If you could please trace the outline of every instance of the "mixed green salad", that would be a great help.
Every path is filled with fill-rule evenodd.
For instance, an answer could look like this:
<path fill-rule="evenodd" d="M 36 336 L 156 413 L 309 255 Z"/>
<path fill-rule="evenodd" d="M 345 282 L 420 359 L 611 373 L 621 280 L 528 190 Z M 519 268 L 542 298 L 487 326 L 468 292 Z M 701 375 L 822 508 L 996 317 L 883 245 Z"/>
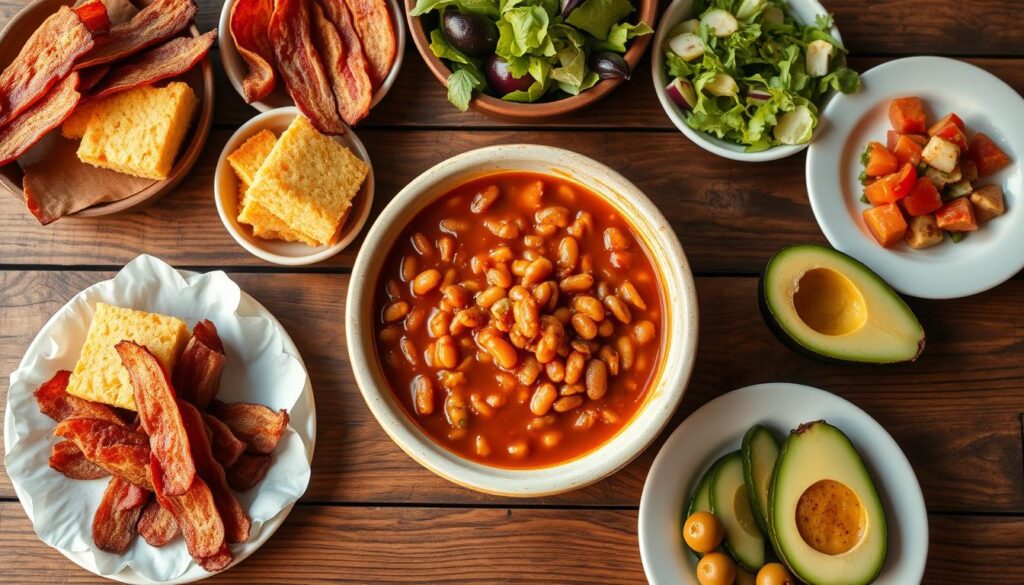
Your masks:
<path fill-rule="evenodd" d="M 430 33 L 430 51 L 448 64 L 452 72 L 447 81 L 449 101 L 462 111 L 466 110 L 475 90 L 516 102 L 534 102 L 540 100 L 554 100 L 579 94 L 593 86 L 601 79 L 630 77 L 629 67 L 622 56 L 631 38 L 653 33 L 648 23 L 628 23 L 627 18 L 635 9 L 630 0 L 419 0 L 410 14 L 420 16 L 437 13 L 437 26 Z"/>
<path fill-rule="evenodd" d="M 849 93 L 856 91 L 860 82 L 858 74 L 845 66 L 845 49 L 831 34 L 832 16 L 818 16 L 813 24 L 800 24 L 789 14 L 785 0 L 695 0 L 693 12 L 695 17 L 678 24 L 670 30 L 664 47 L 668 77 L 672 80 L 666 88 L 667 95 L 686 113 L 686 124 L 692 128 L 747 147 L 748 152 L 762 151 L 780 144 L 801 144 L 809 141 L 818 121 L 818 106 L 825 95 L 833 90 Z"/>

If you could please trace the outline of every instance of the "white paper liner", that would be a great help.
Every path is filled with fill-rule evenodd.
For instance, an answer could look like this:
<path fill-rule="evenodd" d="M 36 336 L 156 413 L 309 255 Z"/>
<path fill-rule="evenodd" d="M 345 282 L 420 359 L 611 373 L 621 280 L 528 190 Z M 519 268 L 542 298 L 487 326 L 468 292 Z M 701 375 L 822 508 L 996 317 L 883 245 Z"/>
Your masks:
<path fill-rule="evenodd" d="M 139 537 L 123 556 L 96 550 L 91 533 L 93 515 L 109 479 L 72 481 L 48 466 L 55 422 L 40 412 L 31 392 L 60 369 L 72 370 L 78 358 L 97 302 L 175 316 L 185 320 L 190 327 L 203 318 L 213 321 L 224 344 L 227 357 L 218 398 L 226 402 L 245 401 L 288 410 L 292 420 L 273 456 L 273 462 L 265 479 L 253 489 L 236 494 L 253 521 L 250 542 L 232 547 L 237 562 L 257 549 L 283 519 L 284 514 L 264 530 L 263 525 L 291 507 L 304 492 L 309 482 L 315 425 L 309 379 L 299 356 L 271 316 L 221 271 L 184 276 L 159 259 L 143 254 L 125 266 L 115 278 L 86 288 L 63 307 L 43 326 L 10 379 L 5 425 L 6 469 L 39 538 L 95 573 L 129 582 L 188 582 L 208 575 L 190 559 L 180 535 L 165 547 L 153 548 Z"/>

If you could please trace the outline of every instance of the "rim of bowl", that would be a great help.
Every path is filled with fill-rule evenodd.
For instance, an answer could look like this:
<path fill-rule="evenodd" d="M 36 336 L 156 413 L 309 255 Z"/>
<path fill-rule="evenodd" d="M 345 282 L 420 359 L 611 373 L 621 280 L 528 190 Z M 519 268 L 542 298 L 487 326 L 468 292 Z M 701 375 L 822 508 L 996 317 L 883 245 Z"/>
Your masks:
<path fill-rule="evenodd" d="M 598 101 L 627 80 L 623 79 L 600 80 L 595 86 L 577 95 L 554 101 L 530 103 L 509 102 L 477 91 L 469 102 L 471 106 L 482 112 L 511 119 L 530 120 L 551 118 L 579 110 Z M 405 0 L 405 15 L 412 38 L 419 53 L 433 75 L 443 86 L 447 87 L 447 79 L 452 70 L 429 50 L 429 41 L 420 16 L 413 16 L 409 13 L 416 4 L 416 0 Z M 623 56 L 629 65 L 632 73 L 655 35 L 649 34 L 631 40 L 626 52 Z M 655 29 L 657 18 L 657 0 L 640 0 L 640 5 L 636 14 L 638 22 L 645 22 Z"/>
<path fill-rule="evenodd" d="M 231 9 L 236 0 L 229 0 L 223 3 L 218 23 L 219 30 L 218 41 L 223 66 L 230 83 L 240 98 L 244 99 L 242 83 L 247 66 L 238 52 L 230 28 L 230 17 Z M 387 0 L 388 8 L 393 22 L 396 41 L 396 51 L 395 58 L 389 73 L 372 96 L 371 109 L 384 99 L 396 81 L 403 63 L 406 45 L 406 28 L 404 16 L 399 0 Z M 272 101 L 259 100 L 248 104 L 261 112 L 266 112 L 295 104 L 283 89 L 283 83 L 279 81 L 277 86 L 267 99 Z M 273 99 L 277 95 L 279 104 Z"/>
<path fill-rule="evenodd" d="M 344 232 L 337 242 L 330 246 L 310 247 L 302 243 L 289 243 L 309 249 L 309 254 L 297 256 L 286 256 L 272 252 L 254 243 L 239 229 L 235 216 L 226 209 L 221 188 L 222 177 L 230 173 L 232 185 L 236 185 L 237 180 L 226 158 L 247 138 L 264 128 L 271 119 L 288 117 L 290 121 L 302 113 L 296 106 L 288 106 L 263 112 L 250 119 L 233 133 L 224 146 L 217 160 L 214 181 L 214 197 L 218 214 L 225 228 L 237 244 L 256 257 L 275 264 L 289 266 L 299 266 L 312 264 L 326 260 L 338 254 L 354 241 L 366 223 L 372 207 L 375 191 L 375 180 L 373 166 L 365 147 L 354 131 L 346 125 L 346 136 L 350 137 L 350 143 L 343 145 L 353 149 L 355 154 L 368 165 L 368 173 L 364 183 L 366 194 L 356 217 L 347 219 L 342 228 Z"/>
<path fill-rule="evenodd" d="M 676 127 L 692 142 L 703 149 L 721 157 L 742 162 L 764 162 L 782 159 L 803 151 L 814 141 L 822 128 L 824 119 L 821 115 L 825 104 L 834 91 L 825 94 L 817 105 L 819 113 L 818 124 L 808 142 L 796 145 L 779 145 L 760 152 L 745 152 L 741 146 L 690 128 L 685 121 L 685 116 L 664 91 L 668 81 L 664 71 L 664 54 L 660 49 L 664 44 L 669 30 L 684 18 L 689 17 L 694 0 L 675 0 L 666 8 L 653 39 L 654 45 L 651 62 L 653 85 L 658 99 L 665 113 Z M 816 0 L 787 0 L 790 14 L 795 16 L 795 5 L 801 5 L 817 14 L 826 15 L 830 13 Z M 830 33 L 842 44 L 842 38 L 834 23 Z"/>
<path fill-rule="evenodd" d="M 695 283 L 680 242 L 668 222 L 650 199 L 626 178 L 605 165 L 572 151 L 547 146 L 519 144 L 484 147 L 452 157 L 425 171 L 394 197 L 371 227 L 353 267 L 351 282 L 364 284 L 349 287 L 346 302 L 345 325 L 349 356 L 360 392 L 380 426 L 403 451 L 422 466 L 453 483 L 488 494 L 515 497 L 532 497 L 558 494 L 583 487 L 609 477 L 642 453 L 667 425 L 685 393 L 693 368 L 697 351 L 698 320 Z M 498 172 L 516 170 L 561 175 L 591 188 L 617 209 L 642 235 L 659 273 L 668 321 L 662 336 L 665 344 L 660 371 L 643 406 L 617 434 L 588 453 L 546 468 L 510 469 L 484 465 L 459 456 L 428 436 L 400 406 L 380 367 L 371 322 L 377 282 L 394 241 L 418 212 L 454 187 L 470 179 Z"/>

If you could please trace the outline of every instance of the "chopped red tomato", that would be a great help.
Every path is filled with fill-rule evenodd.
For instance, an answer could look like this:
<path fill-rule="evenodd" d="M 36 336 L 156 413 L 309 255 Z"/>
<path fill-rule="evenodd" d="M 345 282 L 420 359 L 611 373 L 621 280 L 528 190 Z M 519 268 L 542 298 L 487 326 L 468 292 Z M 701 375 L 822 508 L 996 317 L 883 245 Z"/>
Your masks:
<path fill-rule="evenodd" d="M 953 123 L 962 131 L 966 131 L 965 124 L 961 118 L 954 113 L 950 113 L 931 126 L 928 131 L 928 135 L 932 136 L 936 135 L 936 130 L 940 128 L 947 123 Z"/>
<path fill-rule="evenodd" d="M 930 179 L 921 176 L 917 181 L 914 187 L 911 191 L 902 201 L 903 207 L 909 215 L 914 217 L 928 214 L 937 210 L 942 207 L 942 201 L 940 193 Z"/>
<path fill-rule="evenodd" d="M 970 142 L 970 148 L 967 154 L 977 167 L 979 176 L 983 177 L 1002 169 L 1010 163 L 1010 158 L 993 140 L 983 133 L 979 132 L 973 136 Z"/>
<path fill-rule="evenodd" d="M 916 135 L 900 135 L 894 148 L 891 150 L 900 164 L 910 163 L 916 167 L 920 162 L 923 149 L 923 146 L 915 140 Z"/>
<path fill-rule="evenodd" d="M 918 97 L 895 98 L 890 104 L 889 111 L 889 118 L 894 130 L 900 133 L 924 133 L 926 129 L 926 116 L 922 102 Z"/>
<path fill-rule="evenodd" d="M 949 202 L 936 212 L 936 218 L 938 227 L 944 230 L 951 231 L 973 231 L 978 229 L 978 225 L 973 206 L 967 197 L 960 197 Z"/>
<path fill-rule="evenodd" d="M 899 171 L 886 176 L 865 187 L 865 194 L 871 204 L 876 206 L 895 202 L 904 197 L 912 190 L 917 180 L 917 174 L 913 165 L 907 163 L 902 166 Z"/>
<path fill-rule="evenodd" d="M 899 207 L 895 202 L 868 209 L 863 212 L 864 220 L 875 239 L 884 247 L 888 247 L 902 240 L 906 234 L 907 224 Z"/>
<path fill-rule="evenodd" d="M 900 136 L 904 136 L 923 147 L 928 142 L 928 137 L 920 134 L 902 134 L 893 130 L 889 130 L 887 133 L 887 149 L 893 152 L 896 147 Z"/>
<path fill-rule="evenodd" d="M 966 152 L 969 150 L 966 136 L 960 126 L 953 121 L 948 119 L 944 119 L 929 129 L 929 135 L 933 136 L 937 136 L 955 144 L 959 148 L 961 152 Z"/>
<path fill-rule="evenodd" d="M 879 177 L 895 173 L 898 167 L 898 162 L 896 157 L 882 146 L 880 143 L 873 141 L 869 143 L 865 155 L 865 174 L 869 177 Z"/>

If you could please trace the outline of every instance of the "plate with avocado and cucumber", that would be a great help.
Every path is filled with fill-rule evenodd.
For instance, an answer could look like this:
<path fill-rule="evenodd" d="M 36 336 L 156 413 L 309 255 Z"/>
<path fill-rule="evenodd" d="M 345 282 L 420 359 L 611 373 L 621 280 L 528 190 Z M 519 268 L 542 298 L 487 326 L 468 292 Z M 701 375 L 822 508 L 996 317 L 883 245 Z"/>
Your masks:
<path fill-rule="evenodd" d="M 928 550 L 928 524 L 922 492 L 910 464 L 896 442 L 873 418 L 855 405 L 824 390 L 788 383 L 767 383 L 731 391 L 700 408 L 675 430 L 656 457 L 645 483 L 639 512 L 639 541 L 644 570 L 651 585 L 698 583 L 702 585 L 869 585 L 903 585 L 921 582 Z"/>

